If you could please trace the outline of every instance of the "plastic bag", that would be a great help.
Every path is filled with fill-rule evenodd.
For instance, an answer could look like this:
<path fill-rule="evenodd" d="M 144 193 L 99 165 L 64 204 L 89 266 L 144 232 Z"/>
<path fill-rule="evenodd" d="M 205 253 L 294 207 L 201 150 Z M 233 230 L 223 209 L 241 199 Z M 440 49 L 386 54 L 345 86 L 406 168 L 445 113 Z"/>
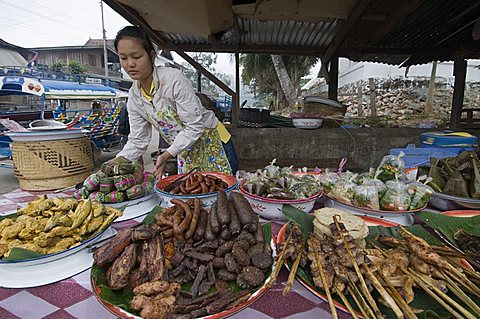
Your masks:
<path fill-rule="evenodd" d="M 416 182 L 409 183 L 407 190 L 411 197 L 411 202 L 408 210 L 415 210 L 424 207 L 430 200 L 433 197 L 434 191 L 431 187 L 422 183 L 418 181 L 414 181 Z"/>
<path fill-rule="evenodd" d="M 324 189 L 324 190 L 328 192 L 329 191 L 333 188 L 338 181 L 339 180 L 339 176 L 337 173 L 333 172 L 327 172 L 323 174 L 320 174 L 319 179 L 320 183 Z"/>
<path fill-rule="evenodd" d="M 405 168 L 405 164 L 402 158 L 404 155 L 403 151 L 397 156 L 391 155 L 387 155 L 383 157 L 381 162 L 377 169 L 376 168 L 375 178 L 380 180 L 384 182 L 391 180 L 396 179 L 402 174 Z"/>
<path fill-rule="evenodd" d="M 369 178 L 364 178 L 362 181 L 362 185 L 373 186 L 377 189 L 378 194 L 379 198 L 383 197 L 383 196 L 387 190 L 386 184 L 381 181 L 382 180 Z"/>
<path fill-rule="evenodd" d="M 360 207 L 364 207 L 377 210 L 380 208 L 378 192 L 376 185 L 369 185 L 363 184 L 365 185 L 358 185 L 354 187 L 354 201 L 353 201 L 355 205 Z"/>
<path fill-rule="evenodd" d="M 399 211 L 407 211 L 410 206 L 411 200 L 410 196 L 407 191 L 407 185 L 401 182 L 395 181 L 390 181 L 386 183 L 387 188 L 386 192 L 380 201 L 380 207 L 382 210 Z"/>
<path fill-rule="evenodd" d="M 354 192 L 354 188 L 357 186 L 353 181 L 356 177 L 358 175 L 352 175 L 348 180 L 344 179 L 340 179 L 337 183 L 328 194 L 331 197 L 341 202 L 348 203 L 353 203 Z"/>

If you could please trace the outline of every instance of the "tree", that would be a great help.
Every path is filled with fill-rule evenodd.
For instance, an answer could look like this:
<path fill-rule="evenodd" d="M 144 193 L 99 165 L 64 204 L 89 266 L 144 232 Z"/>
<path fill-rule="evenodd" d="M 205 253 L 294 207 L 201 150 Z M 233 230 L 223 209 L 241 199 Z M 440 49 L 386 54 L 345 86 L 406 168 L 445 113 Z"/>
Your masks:
<path fill-rule="evenodd" d="M 73 74 L 77 75 L 80 74 L 84 74 L 86 71 L 86 67 L 78 62 L 73 60 L 68 63 L 68 68 L 70 73 Z"/>
<path fill-rule="evenodd" d="M 283 93 L 284 91 L 281 86 L 284 80 L 279 80 L 279 76 L 273 64 L 272 59 L 278 62 L 277 68 L 280 72 L 281 77 L 286 76 L 282 67 L 280 61 L 277 57 L 266 55 L 261 55 L 245 54 L 240 56 L 240 63 L 243 67 L 242 78 L 243 82 L 252 86 L 257 97 L 266 96 L 276 96 L 277 106 L 290 104 Z M 289 56 L 281 56 L 281 60 L 284 65 L 293 87 L 293 93 L 299 94 L 303 76 L 307 75 L 311 68 L 319 59 L 315 57 Z"/>
<path fill-rule="evenodd" d="M 213 65 L 216 63 L 217 58 L 216 54 L 212 53 L 193 53 L 191 57 L 214 75 L 221 80 L 228 86 L 231 82 L 229 78 L 226 74 L 222 73 L 216 71 Z M 213 93 L 219 96 L 223 91 L 207 78 L 202 75 L 201 82 L 202 91 L 208 91 Z M 182 63 L 185 69 L 183 74 L 192 81 L 192 85 L 196 88 L 197 86 L 198 72 L 196 69 L 192 68 L 190 64 L 186 63 Z"/>
<path fill-rule="evenodd" d="M 65 71 L 67 66 L 65 62 L 62 60 L 57 60 L 49 66 L 49 69 L 54 72 L 63 72 Z"/>

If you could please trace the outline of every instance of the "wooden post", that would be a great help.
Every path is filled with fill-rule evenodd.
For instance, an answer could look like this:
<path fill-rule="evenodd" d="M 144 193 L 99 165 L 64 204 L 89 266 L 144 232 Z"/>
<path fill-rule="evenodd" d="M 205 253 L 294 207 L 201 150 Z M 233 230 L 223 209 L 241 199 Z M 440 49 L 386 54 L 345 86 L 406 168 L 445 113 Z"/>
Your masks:
<path fill-rule="evenodd" d="M 328 98 L 334 100 L 338 100 L 338 56 L 334 56 L 330 61 L 329 76 L 330 81 L 328 85 Z"/>
<path fill-rule="evenodd" d="M 197 91 L 201 93 L 202 92 L 202 88 L 201 77 L 202 76 L 201 72 L 197 70 Z"/>
<path fill-rule="evenodd" d="M 357 89 L 357 95 L 358 107 L 358 111 L 357 116 L 359 117 L 363 117 L 363 98 L 362 100 L 363 86 L 362 81 L 357 82 L 359 83 Z"/>
<path fill-rule="evenodd" d="M 370 99 L 371 116 L 375 117 L 377 116 L 376 101 L 376 95 L 375 82 L 374 78 L 369 78 Z"/>
<path fill-rule="evenodd" d="M 235 53 L 235 89 L 236 93 L 232 96 L 232 100 L 233 104 L 232 109 L 232 121 L 233 125 L 238 123 L 238 118 L 240 110 L 240 81 L 239 60 L 239 55 L 238 51 L 236 52 Z"/>
<path fill-rule="evenodd" d="M 452 101 L 452 107 L 450 121 L 450 128 L 456 128 L 460 127 L 461 121 L 461 117 L 463 105 L 464 93 L 466 77 L 466 73 L 467 63 L 463 58 L 457 58 L 454 62 L 454 66 L 453 73 L 455 78 L 454 83 L 454 89 Z"/>
<path fill-rule="evenodd" d="M 432 114 L 433 112 L 433 99 L 435 84 L 437 65 L 437 61 L 433 61 L 432 65 L 431 76 L 429 81 L 429 85 L 427 94 L 427 98 L 425 108 L 425 114 Z"/>

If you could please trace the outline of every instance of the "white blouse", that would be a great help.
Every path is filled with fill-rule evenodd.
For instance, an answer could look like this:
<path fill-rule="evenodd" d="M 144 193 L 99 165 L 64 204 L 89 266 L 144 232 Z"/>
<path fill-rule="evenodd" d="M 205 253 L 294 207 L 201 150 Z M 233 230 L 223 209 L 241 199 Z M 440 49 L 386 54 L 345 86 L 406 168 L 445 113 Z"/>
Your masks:
<path fill-rule="evenodd" d="M 140 86 L 138 81 L 135 80 L 129 92 L 129 98 L 127 104 L 127 108 L 129 115 L 130 132 L 127 143 L 117 156 L 122 156 L 132 161 L 141 157 L 146 151 L 150 142 L 152 134 L 152 125 L 147 119 L 147 113 L 154 119 L 158 118 L 156 113 L 167 107 L 162 100 L 171 105 L 179 117 L 185 128 L 177 134 L 174 140 L 167 150 L 174 157 L 194 144 L 201 136 L 205 128 L 216 128 L 218 121 L 213 111 L 208 110 L 201 104 L 200 100 L 195 94 L 190 81 L 177 69 L 159 66 L 155 66 L 153 74 L 154 90 L 152 102 L 150 102 L 142 95 Z"/>

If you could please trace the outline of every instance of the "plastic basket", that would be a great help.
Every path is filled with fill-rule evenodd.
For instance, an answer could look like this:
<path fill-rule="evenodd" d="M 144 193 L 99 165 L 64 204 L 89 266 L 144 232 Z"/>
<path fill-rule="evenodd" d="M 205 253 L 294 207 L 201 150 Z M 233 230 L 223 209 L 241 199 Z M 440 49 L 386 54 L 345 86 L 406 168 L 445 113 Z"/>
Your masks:
<path fill-rule="evenodd" d="M 72 186 L 81 182 L 90 174 L 94 166 L 92 152 L 90 142 L 87 137 L 73 139 L 48 141 L 26 142 L 13 142 L 12 146 L 14 170 L 14 175 L 18 178 L 21 188 L 25 190 L 52 190 Z"/>
<path fill-rule="evenodd" d="M 412 143 L 405 148 L 394 148 L 389 151 L 390 155 L 398 156 L 400 152 L 404 152 L 405 156 L 401 158 L 404 160 L 406 168 L 419 167 L 417 166 L 428 165 L 431 157 L 437 158 L 439 159 L 447 157 L 453 157 L 459 154 L 445 148 L 430 147 L 426 148 L 417 148 Z"/>

